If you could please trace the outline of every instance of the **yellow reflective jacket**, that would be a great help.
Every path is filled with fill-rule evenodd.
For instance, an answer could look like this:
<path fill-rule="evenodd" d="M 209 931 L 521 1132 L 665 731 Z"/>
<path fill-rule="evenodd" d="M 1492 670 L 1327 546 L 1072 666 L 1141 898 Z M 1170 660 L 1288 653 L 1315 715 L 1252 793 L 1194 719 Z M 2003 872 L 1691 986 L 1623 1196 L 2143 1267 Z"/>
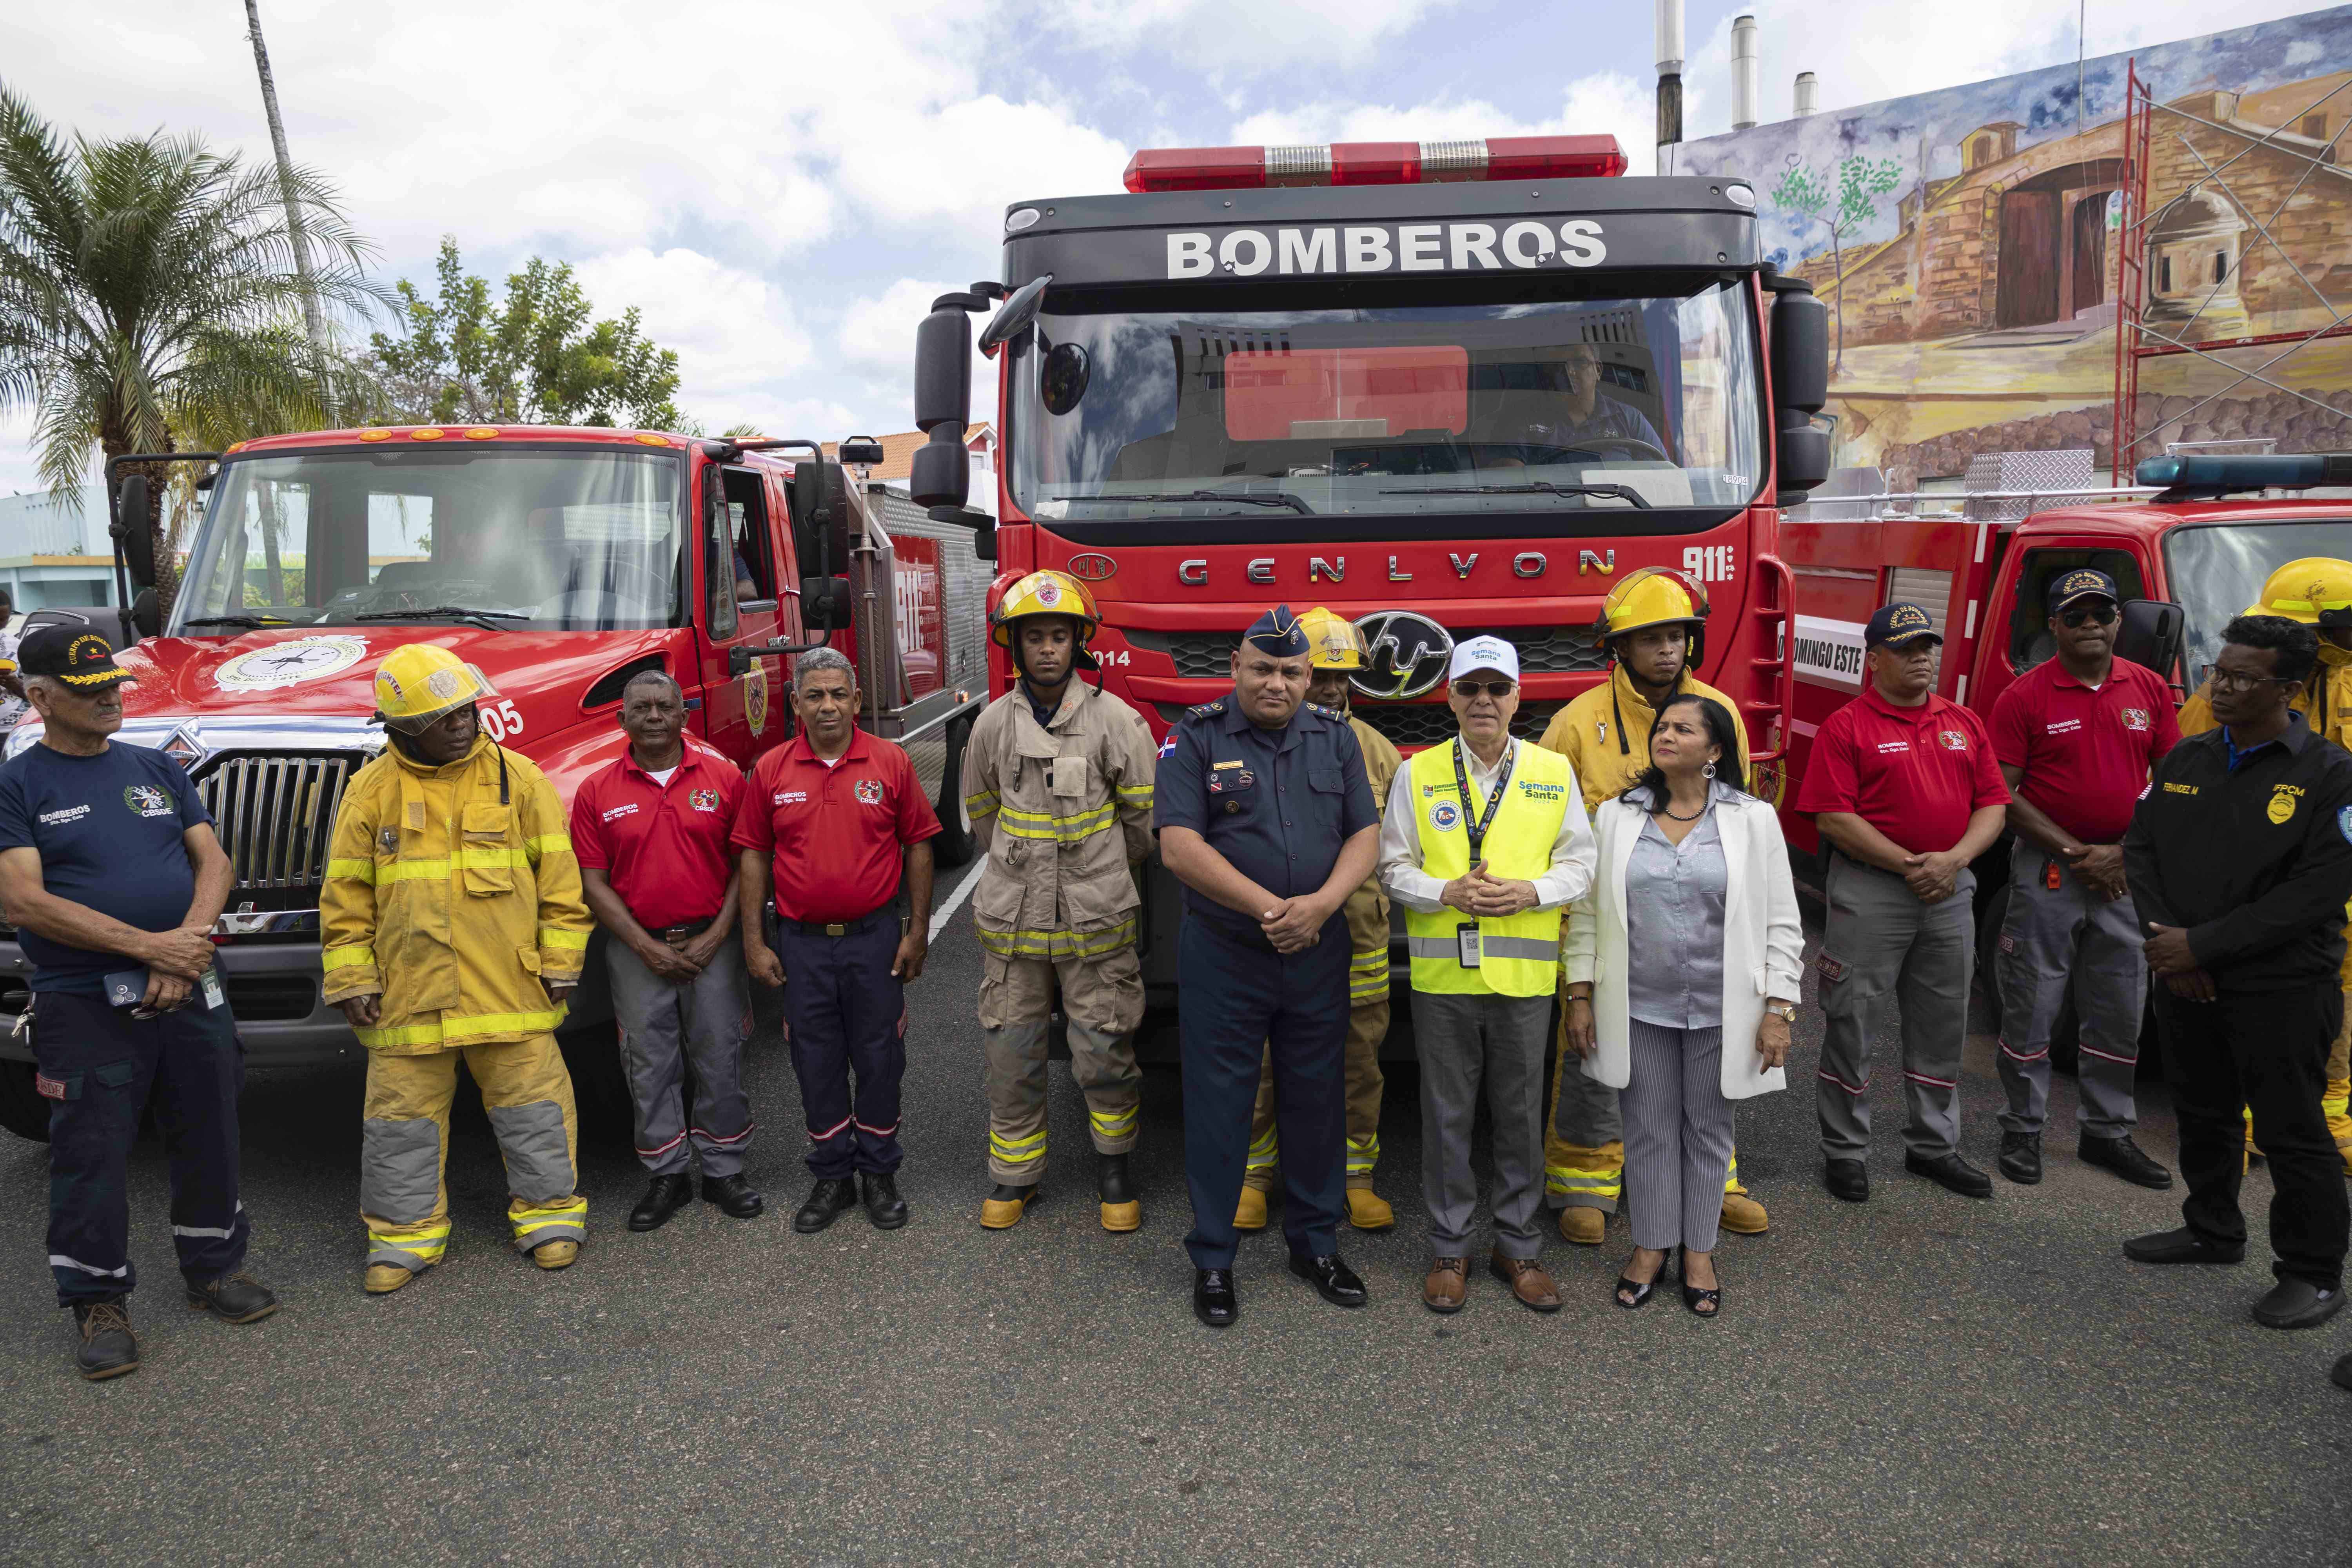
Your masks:
<path fill-rule="evenodd" d="M 1554 716 L 1537 744 L 1570 759 L 1588 811 L 1623 793 L 1649 765 L 1648 737 L 1656 713 L 1619 666 L 1612 662 L 1609 680 L 1579 695 Z M 1741 769 L 1746 773 L 1749 758 L 1748 740 L 1740 709 L 1727 696 L 1685 672 L 1677 689 L 1718 701 L 1731 715 L 1738 736 Z"/>
<path fill-rule="evenodd" d="M 562 804 L 536 765 L 482 736 L 464 759 L 437 768 L 413 762 L 392 746 L 352 780 L 337 813 L 320 903 L 326 1001 L 381 994 L 380 1025 L 357 1031 L 363 1046 L 394 1054 L 424 1054 L 470 1044 L 519 1040 L 551 1032 L 563 1015 L 544 986 L 578 982 L 593 921 L 583 898 Z"/>

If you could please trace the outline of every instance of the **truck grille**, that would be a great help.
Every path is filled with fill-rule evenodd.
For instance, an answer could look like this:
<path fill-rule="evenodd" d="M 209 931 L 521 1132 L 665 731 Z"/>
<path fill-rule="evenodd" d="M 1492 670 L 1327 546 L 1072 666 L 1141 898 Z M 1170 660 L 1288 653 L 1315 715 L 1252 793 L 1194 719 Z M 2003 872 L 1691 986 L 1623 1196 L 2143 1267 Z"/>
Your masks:
<path fill-rule="evenodd" d="M 1381 704 L 1352 702 L 1349 712 L 1398 747 L 1416 749 L 1451 740 L 1455 731 L 1451 707 L 1442 702 Z M 1552 719 L 1566 704 L 1549 701 L 1522 701 L 1510 725 L 1514 736 L 1533 742 L 1538 740 Z M 1158 711 L 1164 722 L 1172 724 L 1181 720 L 1188 710 L 1181 704 L 1157 703 Z"/>
<path fill-rule="evenodd" d="M 1601 673 L 1607 669 L 1607 657 L 1598 645 L 1592 627 L 1520 626 L 1455 629 L 1453 634 L 1457 642 L 1477 636 L 1493 636 L 1512 643 L 1519 651 L 1523 675 Z M 1231 655 L 1240 640 L 1234 635 L 1185 633 L 1172 634 L 1129 629 L 1121 634 L 1135 647 L 1167 653 L 1180 677 L 1218 679 L 1229 675 Z"/>
<path fill-rule="evenodd" d="M 344 787 L 364 759 L 346 753 L 310 755 L 227 755 L 206 763 L 194 781 L 235 868 L 237 889 L 316 889 L 321 884 L 333 821 Z"/>

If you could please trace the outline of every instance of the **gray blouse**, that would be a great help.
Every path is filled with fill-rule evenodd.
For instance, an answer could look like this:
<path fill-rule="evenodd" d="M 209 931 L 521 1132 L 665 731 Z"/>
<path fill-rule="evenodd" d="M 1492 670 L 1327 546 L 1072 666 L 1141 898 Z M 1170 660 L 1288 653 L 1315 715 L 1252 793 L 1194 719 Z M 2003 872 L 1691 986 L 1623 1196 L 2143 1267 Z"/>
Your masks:
<path fill-rule="evenodd" d="M 1701 817 L 1677 846 L 1667 838 L 1654 817 L 1646 817 L 1627 865 L 1625 893 L 1628 930 L 1628 992 L 1630 1016 L 1653 1025 L 1681 1029 L 1714 1028 L 1721 1026 L 1727 868 L 1717 824 L 1721 786 L 1716 787 Z M 1627 797 L 1638 805 L 1647 805 L 1646 791 Z"/>

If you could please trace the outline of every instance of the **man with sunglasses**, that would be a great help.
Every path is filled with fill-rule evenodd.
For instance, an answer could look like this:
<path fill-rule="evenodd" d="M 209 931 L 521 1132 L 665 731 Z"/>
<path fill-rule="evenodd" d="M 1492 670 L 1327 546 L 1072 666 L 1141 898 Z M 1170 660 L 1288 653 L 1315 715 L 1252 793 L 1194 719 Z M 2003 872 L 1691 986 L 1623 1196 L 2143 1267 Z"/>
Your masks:
<path fill-rule="evenodd" d="M 2079 1024 L 2079 1158 L 2145 1188 L 2168 1190 L 2172 1175 L 2134 1143 L 2136 1068 L 2147 982 L 2142 940 L 2123 867 L 2121 842 L 2151 769 L 2179 741 L 2168 685 L 2155 671 L 2113 655 L 2120 603 L 2116 583 L 2105 573 L 2085 568 L 2058 572 L 2047 584 L 2047 605 L 2056 653 L 2000 694 L 1990 716 L 1994 752 L 2011 792 L 2011 890 L 1997 956 L 2002 1017 L 1997 1060 L 2006 1095 L 2000 1170 L 2011 1182 L 2033 1185 L 2042 1178 L 2042 1140 L 2050 1096 L 2050 1033 L 2072 985 Z"/>

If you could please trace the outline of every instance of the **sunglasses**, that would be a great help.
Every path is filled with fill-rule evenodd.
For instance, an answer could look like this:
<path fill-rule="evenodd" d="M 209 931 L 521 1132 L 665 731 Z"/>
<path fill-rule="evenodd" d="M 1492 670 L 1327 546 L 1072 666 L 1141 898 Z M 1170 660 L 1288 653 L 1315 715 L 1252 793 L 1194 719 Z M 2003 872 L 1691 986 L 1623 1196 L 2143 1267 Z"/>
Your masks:
<path fill-rule="evenodd" d="M 1509 680 L 1479 681 L 1466 679 L 1454 682 L 1453 689 L 1455 694 L 1465 699 L 1474 699 L 1482 693 L 1493 699 L 1499 700 L 1510 695 L 1516 689 L 1516 683 Z"/>
<path fill-rule="evenodd" d="M 2111 605 L 2087 609 L 2067 609 L 2062 612 L 2059 618 L 2063 626 L 2069 628 L 2078 628 L 2087 622 L 2103 627 L 2115 623 L 2118 616 L 2116 608 Z"/>

